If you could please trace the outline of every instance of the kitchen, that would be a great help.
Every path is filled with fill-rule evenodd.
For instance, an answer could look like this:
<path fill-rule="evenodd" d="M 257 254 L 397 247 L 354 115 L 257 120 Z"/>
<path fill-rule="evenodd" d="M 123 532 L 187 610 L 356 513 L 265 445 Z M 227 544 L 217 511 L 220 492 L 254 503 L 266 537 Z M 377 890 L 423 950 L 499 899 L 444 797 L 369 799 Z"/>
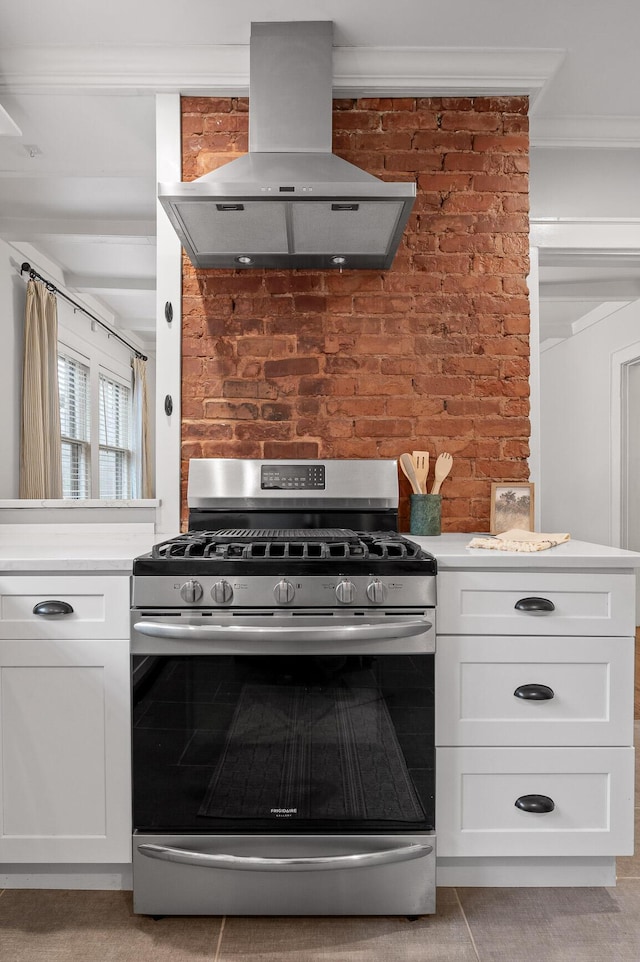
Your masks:
<path fill-rule="evenodd" d="M 401 417 L 408 421 L 401 437 L 427 435 L 435 439 L 435 448 L 445 451 L 454 440 L 458 445 L 454 450 L 460 473 L 452 473 L 450 484 L 450 515 L 445 515 L 446 531 L 485 529 L 488 517 L 487 479 L 528 477 L 525 450 L 527 426 L 518 422 L 524 420 L 522 395 L 516 392 L 528 387 L 526 371 L 516 361 L 523 356 L 526 336 L 517 326 L 522 317 L 522 290 L 516 282 L 508 292 L 501 292 L 505 303 L 511 301 L 516 310 L 509 313 L 516 329 L 509 332 L 505 343 L 514 346 L 506 360 L 500 354 L 487 357 L 484 351 L 473 356 L 476 378 L 493 391 L 480 404 L 475 419 L 481 414 L 483 423 L 492 422 L 493 429 L 480 437 L 465 438 L 465 419 L 472 419 L 464 401 L 469 386 L 468 341 L 462 350 L 462 340 L 469 336 L 469 301 L 458 317 L 465 318 L 463 330 L 427 331 L 431 340 L 405 342 L 399 337 L 392 345 L 393 353 L 388 342 L 399 328 L 394 316 L 415 315 L 419 324 L 420 310 L 412 293 L 410 304 L 406 292 L 407 284 L 429 283 L 423 275 L 404 280 L 400 292 L 382 286 L 379 276 L 374 279 L 377 286 L 363 294 L 348 288 L 354 276 L 334 272 L 321 277 L 324 286 L 282 291 L 267 286 L 279 282 L 264 280 L 267 302 L 271 311 L 276 300 L 280 306 L 277 316 L 271 317 L 268 333 L 255 318 L 267 318 L 264 302 L 260 307 L 260 291 L 249 291 L 251 274 L 232 279 L 239 291 L 220 291 L 218 282 L 212 284 L 212 290 L 201 291 L 188 267 L 186 268 L 185 300 L 192 298 L 185 311 L 184 339 L 202 334 L 201 300 L 208 298 L 223 330 L 206 331 L 213 351 L 207 348 L 204 353 L 212 367 L 203 368 L 203 355 L 191 352 L 192 345 L 187 343 L 184 371 L 183 418 L 185 422 L 185 468 L 190 448 L 196 456 L 216 456 L 229 449 L 224 434 L 231 421 L 235 422 L 234 456 L 255 457 L 260 452 L 269 458 L 329 456 L 364 457 L 372 451 L 383 457 L 396 457 L 402 448 L 398 441 L 389 441 L 389 432 Z M 318 362 L 318 315 L 342 313 L 345 317 L 339 330 L 329 330 L 330 338 L 323 339 L 321 356 L 327 366 L 321 372 Z M 419 360 L 420 370 L 415 407 L 407 409 L 407 398 L 403 396 L 408 358 L 413 362 L 412 371 Z M 505 239 L 515 259 L 526 257 L 526 250 L 517 242 L 519 233 L 527 237 L 516 215 Z M 428 380 L 438 376 L 449 383 L 456 377 L 464 380 L 456 394 L 430 390 Z M 513 432 L 509 454 L 496 443 L 495 430 L 504 418 Z M 494 110 L 481 119 L 469 103 L 463 105 L 470 123 L 498 123 Z M 343 412 L 351 405 L 350 421 L 357 416 L 365 438 L 360 433 L 345 436 L 347 418 Z M 396 121 L 400 127 L 406 113 L 415 113 L 413 98 L 402 98 Z M 465 280 L 457 279 L 452 291 L 442 290 L 442 276 L 438 280 L 440 297 L 466 299 L 454 293 L 465 286 Z M 276 383 L 280 390 L 276 395 L 251 394 L 248 386 L 262 375 L 260 392 L 273 391 Z M 297 442 L 289 432 L 294 397 L 300 433 Z M 353 117 L 348 114 L 355 109 L 346 103 L 337 117 L 342 115 L 346 130 L 353 129 Z M 213 381 L 211 394 L 202 399 L 195 393 L 205 377 Z M 159 337 L 174 338 L 179 335 L 177 322 L 159 330 Z M 486 472 L 480 482 L 471 470 L 483 456 L 486 459 Z M 503 111 L 511 124 L 523 119 L 522 105 L 517 109 Z M 448 369 L 429 370 L 429 360 L 447 358 Z M 438 133 L 437 119 L 432 111 L 425 110 L 424 122 L 431 122 L 431 133 Z M 432 425 L 421 429 L 419 418 L 435 418 L 442 431 L 435 431 Z M 207 428 L 206 443 L 216 448 L 202 448 L 203 422 L 211 420 L 215 426 Z M 515 390 L 496 399 L 497 381 Z M 507 313 L 486 311 L 485 322 L 491 328 L 496 316 Z M 161 483 L 173 483 L 175 465 L 173 463 Z M 293 334 L 291 325 L 294 310 L 302 317 Z M 483 291 L 487 308 L 497 292 Z M 328 397 L 326 409 L 319 418 L 318 404 Z M 444 104 L 440 124 L 451 122 Z M 418 249 L 417 256 L 427 258 L 436 252 Z M 296 446 L 313 437 L 313 449 Z M 511 204 L 520 190 L 500 191 L 509 195 Z M 218 125 L 222 111 L 215 111 L 211 122 Z M 180 381 L 172 392 L 176 400 L 180 395 Z M 513 156 L 508 151 L 499 151 L 502 160 Z M 439 408 L 427 407 L 434 404 L 432 394 L 437 395 Z M 462 252 L 445 249 L 448 258 Z M 179 503 L 174 492 L 172 499 L 174 511 Z M 185 401 L 193 405 L 194 414 L 189 413 Z M 262 438 L 273 447 L 262 449 Z M 327 438 L 320 433 L 324 429 L 333 432 Z M 406 512 L 406 488 L 401 507 Z M 293 383 L 301 385 L 298 394 L 292 388 Z M 480 256 L 492 256 L 491 251 L 479 252 Z M 224 410 L 215 398 L 224 398 Z M 406 530 L 407 513 L 400 529 Z M 216 381 L 227 385 L 218 391 Z M 209 442 L 212 433 L 223 434 Z M 448 312 L 455 317 L 460 307 Z M 384 318 L 392 317 L 385 329 Z M 429 172 L 419 174 L 428 181 Z M 413 243 L 422 243 L 416 234 Z M 238 116 L 230 118 L 238 126 Z M 370 113 L 363 119 L 368 126 Z M 447 400 L 446 412 L 441 395 Z M 520 276 L 525 272 L 524 264 L 520 268 Z M 192 316 L 194 331 L 189 330 Z M 500 461 L 491 468 L 490 461 Z"/>

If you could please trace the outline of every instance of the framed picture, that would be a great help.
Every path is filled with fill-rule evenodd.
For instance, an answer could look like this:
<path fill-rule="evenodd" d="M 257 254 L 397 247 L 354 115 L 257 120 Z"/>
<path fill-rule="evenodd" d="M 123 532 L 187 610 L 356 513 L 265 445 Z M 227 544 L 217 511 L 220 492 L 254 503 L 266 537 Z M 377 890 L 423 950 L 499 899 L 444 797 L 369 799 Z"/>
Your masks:
<path fill-rule="evenodd" d="M 534 531 L 534 483 L 517 483 L 493 482 L 491 492 L 491 507 L 490 532 L 495 535 L 514 528 L 529 531 Z"/>

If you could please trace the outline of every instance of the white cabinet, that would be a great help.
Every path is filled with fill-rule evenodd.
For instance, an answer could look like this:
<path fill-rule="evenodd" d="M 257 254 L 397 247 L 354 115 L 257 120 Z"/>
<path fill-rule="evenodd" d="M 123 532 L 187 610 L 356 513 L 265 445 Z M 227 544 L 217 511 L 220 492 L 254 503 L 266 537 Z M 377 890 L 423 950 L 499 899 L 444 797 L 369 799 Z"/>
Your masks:
<path fill-rule="evenodd" d="M 451 858 L 616 856 L 633 853 L 634 778 L 633 699 L 635 609 L 633 572 L 592 572 L 527 569 L 524 558 L 515 571 L 462 570 L 441 572 L 438 577 L 438 634 L 436 660 L 437 832 L 439 857 Z"/>
<path fill-rule="evenodd" d="M 439 792 L 446 785 L 447 801 L 438 807 L 437 824 L 438 854 L 452 856 L 597 856 L 615 854 L 633 854 L 634 786 L 633 747 L 606 749 L 599 748 L 442 748 L 438 750 Z"/>
<path fill-rule="evenodd" d="M 85 639 L 127 638 L 129 629 L 129 578 L 123 575 L 111 574 L 100 575 L 86 575 L 69 576 L 52 575 L 16 576 L 0 575 L 0 638 L 13 639 Z M 72 608 L 70 612 L 60 615 L 37 614 L 33 609 L 44 601 L 55 601 Z"/>
<path fill-rule="evenodd" d="M 2 801 L 0 829 L 0 861 L 11 863 L 100 862 L 121 863 L 130 861 L 130 703 L 128 621 L 128 577 L 119 573 L 100 576 L 39 577 L 35 578 L 0 576 L 0 797 Z M 33 615 L 33 607 L 42 601 L 64 601 L 74 609 L 66 614 Z"/>
<path fill-rule="evenodd" d="M 633 675 L 634 639 L 630 637 L 557 637 L 452 635 L 444 637 L 438 646 L 436 690 L 437 694 L 436 743 L 441 746 L 558 746 L 629 745 L 633 743 Z"/>
<path fill-rule="evenodd" d="M 541 571 L 472 571 L 441 572 L 438 577 L 438 627 L 443 634 L 542 635 L 560 636 L 573 635 L 633 635 L 635 628 L 635 577 L 633 573 Z"/>

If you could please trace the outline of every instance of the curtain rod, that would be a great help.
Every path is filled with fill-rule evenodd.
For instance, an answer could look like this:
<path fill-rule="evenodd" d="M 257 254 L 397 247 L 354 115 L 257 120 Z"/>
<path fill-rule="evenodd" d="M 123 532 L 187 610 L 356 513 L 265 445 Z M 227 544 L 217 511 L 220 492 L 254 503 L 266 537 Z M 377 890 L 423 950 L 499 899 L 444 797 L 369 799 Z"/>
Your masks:
<path fill-rule="evenodd" d="M 20 273 L 28 272 L 30 279 L 36 279 L 42 281 L 45 285 L 48 291 L 60 296 L 72 305 L 75 309 L 80 311 L 97 323 L 111 335 L 124 344 L 135 356 L 142 360 L 148 360 L 147 356 L 142 353 L 119 334 L 111 328 L 104 322 L 90 312 L 83 306 L 75 301 L 64 292 L 57 288 L 55 284 L 45 278 L 36 271 L 27 261 L 21 264 Z"/>

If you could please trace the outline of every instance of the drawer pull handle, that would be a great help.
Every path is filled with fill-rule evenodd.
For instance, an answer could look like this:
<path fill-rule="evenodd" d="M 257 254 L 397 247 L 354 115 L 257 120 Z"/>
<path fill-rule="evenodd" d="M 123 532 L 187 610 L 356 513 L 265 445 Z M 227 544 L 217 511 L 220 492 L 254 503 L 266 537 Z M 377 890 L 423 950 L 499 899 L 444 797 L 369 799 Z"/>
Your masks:
<path fill-rule="evenodd" d="M 550 797 L 543 795 L 532 794 L 519 797 L 515 802 L 515 807 L 525 812 L 538 814 L 551 813 L 555 808 L 555 803 Z"/>
<path fill-rule="evenodd" d="M 514 692 L 515 697 L 526 700 L 549 700 L 554 698 L 554 690 L 543 684 L 532 683 L 519 686 Z"/>
<path fill-rule="evenodd" d="M 70 603 L 59 600 L 46 600 L 36 604 L 33 609 L 33 614 L 40 615 L 64 615 L 73 613 L 74 609 Z"/>
<path fill-rule="evenodd" d="M 532 612 L 551 612 L 555 610 L 555 606 L 553 602 L 546 598 L 534 597 L 527 597 L 517 601 L 514 608 L 519 611 Z"/>

